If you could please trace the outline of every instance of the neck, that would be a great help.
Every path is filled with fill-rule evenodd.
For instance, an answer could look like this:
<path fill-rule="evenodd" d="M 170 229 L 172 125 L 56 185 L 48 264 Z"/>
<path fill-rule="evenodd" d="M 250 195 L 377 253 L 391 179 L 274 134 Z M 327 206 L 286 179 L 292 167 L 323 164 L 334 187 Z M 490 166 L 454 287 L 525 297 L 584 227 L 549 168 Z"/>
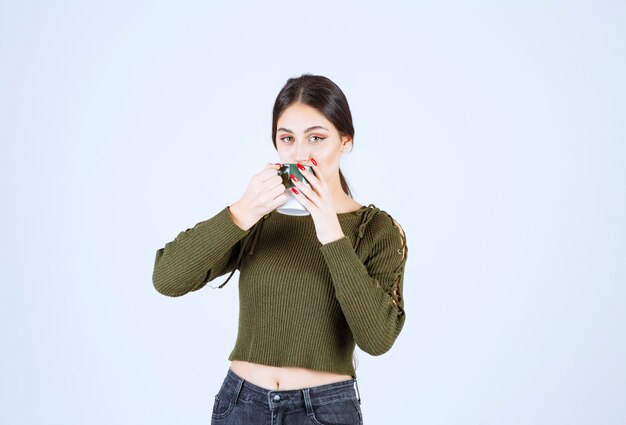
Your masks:
<path fill-rule="evenodd" d="M 338 172 L 331 179 L 327 181 L 329 187 L 330 195 L 331 195 L 336 208 L 341 211 L 345 205 L 351 202 L 354 202 L 352 198 L 343 190 L 339 176 Z"/>

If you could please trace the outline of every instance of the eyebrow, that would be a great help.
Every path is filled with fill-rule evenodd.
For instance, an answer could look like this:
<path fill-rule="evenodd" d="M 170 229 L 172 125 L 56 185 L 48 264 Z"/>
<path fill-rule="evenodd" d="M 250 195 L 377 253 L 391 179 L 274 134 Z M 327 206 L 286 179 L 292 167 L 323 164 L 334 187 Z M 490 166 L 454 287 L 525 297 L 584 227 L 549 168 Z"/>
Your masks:
<path fill-rule="evenodd" d="M 328 131 L 330 131 L 329 130 L 321 126 L 313 126 L 308 128 L 303 132 L 306 133 L 312 131 L 312 130 L 321 129 Z M 281 127 L 276 131 L 284 131 L 292 134 L 294 133 L 292 130 Z"/>

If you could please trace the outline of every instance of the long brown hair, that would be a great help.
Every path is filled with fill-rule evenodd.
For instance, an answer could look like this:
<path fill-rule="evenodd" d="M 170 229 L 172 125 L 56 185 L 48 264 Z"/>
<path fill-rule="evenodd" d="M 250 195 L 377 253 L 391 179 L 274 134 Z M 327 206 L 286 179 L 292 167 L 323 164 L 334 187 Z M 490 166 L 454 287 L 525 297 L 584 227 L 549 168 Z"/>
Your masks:
<path fill-rule="evenodd" d="M 276 143 L 277 123 L 280 116 L 286 108 L 295 103 L 303 103 L 316 109 L 332 123 L 341 135 L 349 135 L 354 143 L 354 129 L 350 110 L 347 99 L 341 89 L 327 77 L 307 73 L 295 78 L 289 78 L 277 96 L 273 109 L 272 132 L 272 141 L 275 148 L 277 148 Z M 352 198 L 352 193 L 344 175 L 339 168 L 339 174 L 342 190 Z"/>

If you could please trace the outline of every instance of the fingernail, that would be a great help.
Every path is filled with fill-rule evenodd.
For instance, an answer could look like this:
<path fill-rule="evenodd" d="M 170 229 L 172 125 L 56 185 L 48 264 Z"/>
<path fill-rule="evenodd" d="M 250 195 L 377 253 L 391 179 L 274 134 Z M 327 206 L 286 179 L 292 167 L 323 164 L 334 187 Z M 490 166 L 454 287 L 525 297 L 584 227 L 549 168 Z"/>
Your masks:
<path fill-rule="evenodd" d="M 297 166 L 300 170 L 305 171 L 305 167 L 298 163 Z"/>
<path fill-rule="evenodd" d="M 299 194 L 299 193 L 296 188 L 291 188 L 292 192 L 296 194 L 296 195 Z"/>
<path fill-rule="evenodd" d="M 282 166 L 282 164 L 280 163 L 274 163 L 274 165 Z"/>
<path fill-rule="evenodd" d="M 312 161 L 313 165 L 317 166 L 318 165 L 315 159 L 313 158 L 311 158 L 311 163 Z"/>
<path fill-rule="evenodd" d="M 299 180 L 292 174 L 290 174 L 290 177 L 292 180 L 297 182 Z"/>

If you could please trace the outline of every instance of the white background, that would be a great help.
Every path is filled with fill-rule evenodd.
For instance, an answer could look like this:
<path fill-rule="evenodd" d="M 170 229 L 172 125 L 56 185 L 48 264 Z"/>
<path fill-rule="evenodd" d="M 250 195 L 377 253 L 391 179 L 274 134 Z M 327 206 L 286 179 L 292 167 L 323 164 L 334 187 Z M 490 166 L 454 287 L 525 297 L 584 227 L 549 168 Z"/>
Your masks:
<path fill-rule="evenodd" d="M 416 2 L 301 2 L 2 1 L 0 9 L 0 175 L 1 179 L 0 422 L 4 424 L 208 424 L 214 395 L 223 380 L 236 333 L 238 295 L 235 279 L 220 291 L 208 287 L 180 298 L 163 297 L 152 288 L 151 276 L 155 252 L 179 233 L 240 198 L 250 176 L 277 157 L 271 143 L 271 109 L 276 95 L 288 78 L 307 72 L 328 76 L 342 88 L 350 101 L 356 130 L 354 148 L 342 165 L 359 203 L 382 207 L 402 224 L 408 236 L 409 257 L 405 275 L 406 325 L 391 351 L 378 358 L 359 352 L 359 381 L 366 424 L 626 424 L 626 6 L 620 1 Z"/>

